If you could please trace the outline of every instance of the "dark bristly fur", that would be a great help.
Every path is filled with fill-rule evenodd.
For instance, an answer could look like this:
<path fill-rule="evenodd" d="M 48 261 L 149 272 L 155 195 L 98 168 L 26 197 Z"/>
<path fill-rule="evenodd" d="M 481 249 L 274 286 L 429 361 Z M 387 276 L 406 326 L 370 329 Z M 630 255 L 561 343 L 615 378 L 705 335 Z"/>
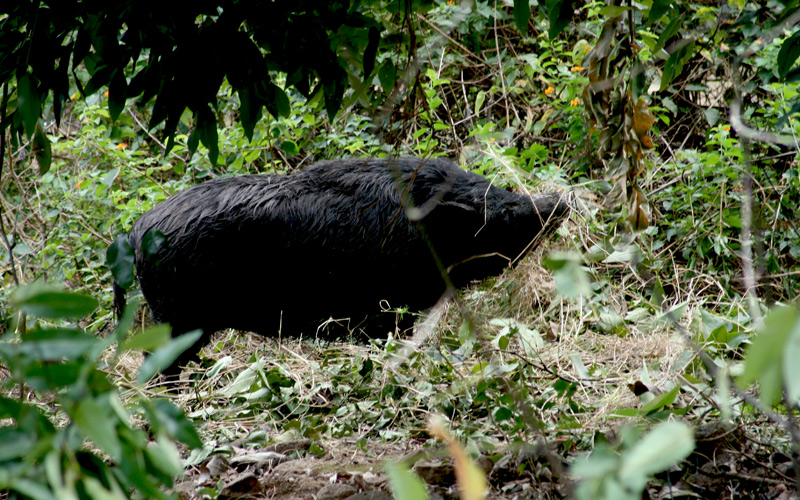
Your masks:
<path fill-rule="evenodd" d="M 269 336 L 317 333 L 316 327 L 327 318 L 352 318 L 355 323 L 381 312 L 381 304 L 420 310 L 432 306 L 447 288 L 431 252 L 432 248 L 456 287 L 500 272 L 530 250 L 565 218 L 569 210 L 566 198 L 556 194 L 531 197 L 494 187 L 484 177 L 464 171 L 446 159 L 405 158 L 378 160 L 341 160 L 320 162 L 290 176 L 251 175 L 209 181 L 176 194 L 144 215 L 135 225 L 129 235 L 141 288 L 157 322 L 169 322 L 175 335 L 202 327 L 204 337 L 175 364 L 190 360 L 212 332 L 227 327 L 257 332 Z M 167 239 L 155 253 L 146 257 L 141 244 L 146 231 L 159 230 Z"/>

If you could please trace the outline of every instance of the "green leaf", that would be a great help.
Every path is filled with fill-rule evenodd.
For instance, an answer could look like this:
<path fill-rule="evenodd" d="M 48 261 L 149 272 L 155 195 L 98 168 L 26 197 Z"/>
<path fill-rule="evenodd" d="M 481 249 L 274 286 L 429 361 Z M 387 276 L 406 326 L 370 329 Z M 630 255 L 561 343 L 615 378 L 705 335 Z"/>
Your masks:
<path fill-rule="evenodd" d="M 756 335 L 752 337 L 751 343 L 746 350 L 744 371 L 738 381 L 743 387 L 747 387 L 754 382 L 761 379 L 770 367 L 778 367 L 779 373 L 785 345 L 797 323 L 798 319 L 797 310 L 791 307 L 777 307 L 772 309 L 765 319 L 763 329 Z"/>
<path fill-rule="evenodd" d="M 692 56 L 694 50 L 695 40 L 688 41 L 684 40 L 678 44 L 678 48 L 672 52 L 664 66 L 661 81 L 660 91 L 666 90 L 675 78 L 679 76 L 682 72 L 684 63 Z"/>
<path fill-rule="evenodd" d="M 51 143 L 44 131 L 39 121 L 37 120 L 34 131 L 34 135 L 31 139 L 31 152 L 35 155 L 39 169 L 39 175 L 43 175 L 48 172 L 51 164 L 52 156 Z"/>
<path fill-rule="evenodd" d="M 137 383 L 143 384 L 159 372 L 168 367 L 185 351 L 191 347 L 199 340 L 202 335 L 202 330 L 194 330 L 190 332 L 176 337 L 165 346 L 158 349 L 144 360 L 137 376 Z"/>
<path fill-rule="evenodd" d="M 778 72 L 781 78 L 783 79 L 791 69 L 798 57 L 800 57 L 800 31 L 798 31 L 783 42 L 779 51 L 777 58 Z"/>
<path fill-rule="evenodd" d="M 615 250 L 601 262 L 605 263 L 635 263 L 641 260 L 642 256 L 640 248 L 635 244 L 631 244 L 620 250 Z"/>
<path fill-rule="evenodd" d="M 599 478 L 609 475 L 615 472 L 619 469 L 620 457 L 606 445 L 599 445 L 589 454 L 577 459 L 570 468 L 570 473 L 575 476 L 582 479 Z"/>
<path fill-rule="evenodd" d="M 530 16 L 530 7 L 529 0 L 514 0 L 514 7 L 513 11 L 515 23 L 520 32 L 524 35 L 527 35 Z"/>
<path fill-rule="evenodd" d="M 270 88 L 271 92 L 278 115 L 284 117 L 288 117 L 291 111 L 291 107 L 290 102 L 284 91 L 279 87 L 271 83 Z"/>
<path fill-rule="evenodd" d="M 390 94 L 394 87 L 396 78 L 396 68 L 393 62 L 389 59 L 387 59 L 380 68 L 378 75 L 380 82 L 385 94 Z"/>
<path fill-rule="evenodd" d="M 283 141 L 280 146 L 282 150 L 289 154 L 293 156 L 299 154 L 299 149 L 296 143 L 292 141 Z"/>
<path fill-rule="evenodd" d="M 122 351 L 135 350 L 139 350 L 152 351 L 159 347 L 166 345 L 171 340 L 171 327 L 167 324 L 160 324 L 146 329 L 140 333 L 134 335 L 125 341 L 122 347 Z"/>
<path fill-rule="evenodd" d="M 425 485 L 419 477 L 408 470 L 408 468 L 400 464 L 386 463 L 386 471 L 393 497 L 396 500 L 427 500 L 429 497 Z"/>
<path fill-rule="evenodd" d="M 546 5 L 548 13 L 548 17 L 550 24 L 548 35 L 551 41 L 552 40 L 557 37 L 566 27 L 571 22 L 573 15 L 572 0 L 547 0 Z"/>
<path fill-rule="evenodd" d="M 484 104 L 486 96 L 486 92 L 484 90 L 480 90 L 477 95 L 474 108 L 474 112 L 477 116 L 479 114 Z"/>
<path fill-rule="evenodd" d="M 199 139 L 208 150 L 209 156 L 209 160 L 212 165 L 216 165 L 219 153 L 218 144 L 217 122 L 213 112 L 206 106 L 202 106 L 197 117 L 196 133 Z"/>
<path fill-rule="evenodd" d="M 134 278 L 134 253 L 129 243 L 127 234 L 120 234 L 108 248 L 106 252 L 106 262 L 111 271 L 113 278 L 120 287 L 126 290 L 132 286 Z"/>
<path fill-rule="evenodd" d="M 24 478 L 14 479 L 8 488 L 22 494 L 25 498 L 29 498 L 33 500 L 56 500 L 48 488 L 39 482 Z"/>
<path fill-rule="evenodd" d="M 800 319 L 795 318 L 793 326 L 788 334 L 783 351 L 783 377 L 787 399 L 790 405 L 795 406 L 800 402 L 800 361 L 800 327 Z"/>
<path fill-rule="evenodd" d="M 109 84 L 108 99 L 108 103 L 109 115 L 112 122 L 115 122 L 121 113 L 125 106 L 127 95 L 127 90 L 128 84 L 123 70 L 121 68 L 116 70 Z"/>
<path fill-rule="evenodd" d="M 712 127 L 718 123 L 720 114 L 719 109 L 711 107 L 704 110 L 704 115 L 708 124 Z"/>
<path fill-rule="evenodd" d="M 160 231 L 152 228 L 146 232 L 142 238 L 141 246 L 141 250 L 145 260 L 150 261 L 150 265 L 157 265 L 158 261 L 152 261 L 152 259 L 157 258 L 159 252 L 164 246 L 166 242 L 166 236 Z"/>
<path fill-rule="evenodd" d="M 146 452 L 153 466 L 162 473 L 168 476 L 180 476 L 183 472 L 183 468 L 178 451 L 173 441 L 163 434 L 159 434 L 156 438 L 156 442 L 146 448 Z"/>
<path fill-rule="evenodd" d="M 672 0 L 654 0 L 648 14 L 648 20 L 647 22 L 648 26 L 657 21 L 670 9 L 673 3 Z"/>
<path fill-rule="evenodd" d="M 610 18 L 618 17 L 632 8 L 628 6 L 618 6 L 610 5 L 600 9 L 599 13 L 603 16 Z"/>
<path fill-rule="evenodd" d="M 249 87 L 244 87 L 238 91 L 240 103 L 239 110 L 239 116 L 241 124 L 244 130 L 245 134 L 249 141 L 252 141 L 255 124 L 259 120 L 261 112 L 261 104 L 258 98 Z"/>
<path fill-rule="evenodd" d="M 18 99 L 17 108 L 21 115 L 23 127 L 26 134 L 31 139 L 35 132 L 35 128 L 41 113 L 41 101 L 36 90 L 36 86 L 31 76 L 27 73 L 17 80 L 17 95 Z"/>
<path fill-rule="evenodd" d="M 590 280 L 583 264 L 580 254 L 573 252 L 554 252 L 547 255 L 542 264 L 547 268 L 553 270 L 553 278 L 557 292 L 566 297 L 576 298 L 582 296 L 590 296 L 592 292 Z"/>
<path fill-rule="evenodd" d="M 373 71 L 378 47 L 380 40 L 380 29 L 374 26 L 369 28 L 368 37 L 368 43 L 363 56 L 363 70 L 365 83 L 370 84 L 370 77 Z"/>
<path fill-rule="evenodd" d="M 0 427 L 0 463 L 22 458 L 36 447 L 36 441 L 35 436 L 25 431 L 10 426 Z"/>
<path fill-rule="evenodd" d="M 76 359 L 88 353 L 101 342 L 99 338 L 79 330 L 67 329 L 50 329 L 46 330 L 36 330 L 23 337 L 22 342 L 18 344 L 12 344 L 7 347 L 14 347 L 18 354 L 23 354 L 32 359 L 49 362 Z"/>
<path fill-rule="evenodd" d="M 152 410 L 150 416 L 151 424 L 156 428 L 161 428 L 171 436 L 193 448 L 198 448 L 204 446 L 196 431 L 192 422 L 185 415 L 182 410 L 177 407 L 167 400 L 159 398 L 152 401 L 149 407 Z"/>
<path fill-rule="evenodd" d="M 680 387 L 678 385 L 670 391 L 661 394 L 655 397 L 641 408 L 640 413 L 645 416 L 661 410 L 672 404 L 680 391 Z"/>
<path fill-rule="evenodd" d="M 67 292 L 57 288 L 41 283 L 33 283 L 19 288 L 11 295 L 11 303 L 17 308 L 32 316 L 51 319 L 82 317 L 94 311 L 98 305 L 97 300 L 89 296 Z"/>
<path fill-rule="evenodd" d="M 92 398 L 87 397 L 80 401 L 70 414 L 74 422 L 85 435 L 118 462 L 122 457 L 122 448 L 116 430 L 117 421 L 112 414 L 110 408 L 107 404 L 103 404 Z"/>
<path fill-rule="evenodd" d="M 692 430 L 685 424 L 675 421 L 669 421 L 659 425 L 654 428 L 628 451 L 623 454 L 618 474 L 623 484 L 635 488 L 638 492 L 643 488 L 649 476 L 662 471 L 686 458 L 694 448 L 695 444 Z"/>
<path fill-rule="evenodd" d="M 667 27 L 663 30 L 654 47 L 653 52 L 656 52 L 663 48 L 669 40 L 677 34 L 683 25 L 685 15 L 680 15 L 671 20 Z"/>

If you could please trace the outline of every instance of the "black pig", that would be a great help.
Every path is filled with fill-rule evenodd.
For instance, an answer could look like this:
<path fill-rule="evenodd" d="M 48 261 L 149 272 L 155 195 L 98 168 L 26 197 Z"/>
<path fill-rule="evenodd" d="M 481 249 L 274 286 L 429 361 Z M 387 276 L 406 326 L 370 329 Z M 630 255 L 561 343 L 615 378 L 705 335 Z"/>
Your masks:
<path fill-rule="evenodd" d="M 209 181 L 174 195 L 142 216 L 129 235 L 139 281 L 155 321 L 171 323 L 175 335 L 200 327 L 205 333 L 199 342 L 175 363 L 171 371 L 192 357 L 214 331 L 229 327 L 272 336 L 302 333 L 314 336 L 320 323 L 330 317 L 356 320 L 378 316 L 382 308 L 406 306 L 415 311 L 431 307 L 447 289 L 445 273 L 456 288 L 497 273 L 517 261 L 565 218 L 569 210 L 566 198 L 555 193 L 536 197 L 506 191 L 444 159 L 401 158 L 372 160 L 351 159 L 320 162 L 291 175 L 249 175 Z M 142 243 L 146 232 L 159 231 L 165 240 L 155 251 L 145 252 Z"/>

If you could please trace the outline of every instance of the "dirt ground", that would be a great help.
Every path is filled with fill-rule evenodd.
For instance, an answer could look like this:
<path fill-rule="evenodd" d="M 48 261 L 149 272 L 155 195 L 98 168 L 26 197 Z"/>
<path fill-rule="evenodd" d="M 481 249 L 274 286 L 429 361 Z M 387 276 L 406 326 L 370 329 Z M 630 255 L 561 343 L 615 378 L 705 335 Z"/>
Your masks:
<path fill-rule="evenodd" d="M 309 453 L 310 441 L 303 439 L 276 444 L 260 450 L 245 449 L 232 442 L 230 455 L 213 454 L 201 465 L 187 470 L 187 477 L 177 484 L 175 490 L 183 500 L 211 498 L 216 491 L 218 500 L 248 499 L 383 500 L 392 498 L 384 467 L 385 462 L 403 460 L 414 465 L 412 469 L 427 485 L 430 499 L 459 499 L 453 466 L 444 448 L 423 450 L 421 443 L 400 443 L 370 442 L 364 452 L 352 438 L 325 442 L 322 457 Z M 713 427 L 698 429 L 696 451 L 679 466 L 658 475 L 642 494 L 643 499 L 694 498 L 727 499 L 787 500 L 798 498 L 791 458 L 777 451 L 765 455 L 763 443 L 757 443 L 741 429 Z M 573 482 L 567 474 L 565 458 L 554 453 L 547 453 L 541 445 L 521 453 L 508 453 L 493 461 L 488 457 L 480 457 L 475 463 L 486 472 L 490 487 L 486 499 L 546 499 L 569 498 Z"/>

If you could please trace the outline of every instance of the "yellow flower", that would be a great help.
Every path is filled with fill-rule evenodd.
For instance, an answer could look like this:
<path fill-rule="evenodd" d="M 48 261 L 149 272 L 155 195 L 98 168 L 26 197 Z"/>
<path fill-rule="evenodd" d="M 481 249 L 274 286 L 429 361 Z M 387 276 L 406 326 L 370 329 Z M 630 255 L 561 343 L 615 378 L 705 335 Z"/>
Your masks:
<path fill-rule="evenodd" d="M 556 90 L 551 86 L 550 86 L 543 92 L 547 95 L 548 95 L 554 92 Z"/>
<path fill-rule="evenodd" d="M 104 96 L 107 97 L 108 97 L 109 93 L 108 91 L 105 91 Z"/>
<path fill-rule="evenodd" d="M 581 66 L 575 66 L 571 68 L 571 71 L 576 72 L 585 70 L 585 68 Z"/>
<path fill-rule="evenodd" d="M 448 0 L 447 3 L 449 5 L 454 5 L 456 4 L 455 0 Z"/>
<path fill-rule="evenodd" d="M 122 150 L 128 147 L 129 146 L 125 143 L 119 143 L 116 147 L 117 149 Z"/>
<path fill-rule="evenodd" d="M 578 106 L 580 103 L 580 99 L 576 98 L 571 101 L 571 105 L 574 106 Z"/>

